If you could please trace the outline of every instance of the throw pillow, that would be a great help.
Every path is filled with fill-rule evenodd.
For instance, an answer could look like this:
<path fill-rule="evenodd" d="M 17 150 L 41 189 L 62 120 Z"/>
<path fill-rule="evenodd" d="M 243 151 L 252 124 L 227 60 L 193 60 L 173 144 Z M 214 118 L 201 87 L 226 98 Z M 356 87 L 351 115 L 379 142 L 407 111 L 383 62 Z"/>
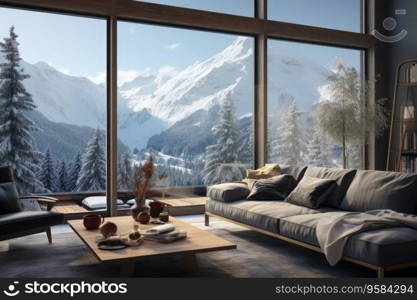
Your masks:
<path fill-rule="evenodd" d="M 82 204 L 84 206 L 88 209 L 91 210 L 104 209 L 107 207 L 107 203 L 106 196 L 92 196 L 83 199 Z M 123 200 L 117 199 L 117 205 L 119 206 L 121 206 L 125 203 L 122 201 Z"/>
<path fill-rule="evenodd" d="M 250 189 L 250 193 L 247 198 L 249 200 L 284 200 L 293 189 L 296 185 L 296 181 L 294 177 L 290 175 L 286 174 L 272 177 L 273 178 L 255 180 L 248 184 Z"/>
<path fill-rule="evenodd" d="M 249 179 L 264 179 L 273 177 L 281 174 L 281 170 L 279 165 L 277 164 L 267 164 L 263 167 L 255 170 L 251 170 L 251 169 L 246 170 L 246 178 Z"/>
<path fill-rule="evenodd" d="M 286 202 L 314 209 L 318 208 L 327 198 L 327 197 L 332 190 L 336 183 L 336 180 L 316 178 L 314 177 L 304 176 L 297 186 L 286 199 Z"/>
<path fill-rule="evenodd" d="M 224 183 L 216 185 L 209 186 L 207 192 L 207 197 L 213 200 L 224 202 L 231 202 L 245 199 L 248 194 L 249 194 L 249 190 L 247 185 L 243 183 Z"/>

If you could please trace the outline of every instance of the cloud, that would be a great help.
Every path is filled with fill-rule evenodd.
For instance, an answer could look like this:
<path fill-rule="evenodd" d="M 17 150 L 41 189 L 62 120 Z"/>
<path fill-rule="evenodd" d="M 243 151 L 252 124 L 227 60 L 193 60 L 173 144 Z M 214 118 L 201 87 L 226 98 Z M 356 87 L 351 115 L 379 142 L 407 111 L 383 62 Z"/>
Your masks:
<path fill-rule="evenodd" d="M 161 67 L 158 71 L 158 73 L 155 81 L 156 81 L 158 85 L 161 85 L 174 76 L 178 73 L 178 72 L 175 67 L 171 66 L 168 65 L 168 66 Z"/>
<path fill-rule="evenodd" d="M 170 44 L 164 47 L 167 49 L 170 50 L 174 50 L 180 47 L 181 43 L 173 43 L 171 44 Z"/>
<path fill-rule="evenodd" d="M 118 86 L 122 86 L 124 84 L 133 80 L 138 76 L 141 75 L 146 76 L 150 74 L 150 69 L 148 68 L 141 72 L 140 72 L 132 70 L 122 70 L 118 71 Z M 106 82 L 106 74 L 105 72 L 101 72 L 97 74 L 92 76 L 87 76 L 88 79 L 97 84 L 101 84 Z"/>

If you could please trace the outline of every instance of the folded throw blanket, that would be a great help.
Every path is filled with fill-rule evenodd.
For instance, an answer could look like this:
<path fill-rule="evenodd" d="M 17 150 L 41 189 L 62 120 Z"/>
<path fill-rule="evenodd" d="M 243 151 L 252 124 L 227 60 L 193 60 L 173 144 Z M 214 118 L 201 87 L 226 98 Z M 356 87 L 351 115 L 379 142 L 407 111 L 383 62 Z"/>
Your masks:
<path fill-rule="evenodd" d="M 413 215 L 400 213 L 390 210 L 371 210 L 373 211 L 361 212 L 347 212 L 346 214 L 338 215 L 328 218 L 324 218 L 319 221 L 316 228 L 316 235 L 321 248 L 323 251 L 329 264 L 333 266 L 339 262 L 343 255 L 344 247 L 348 238 L 355 234 L 362 232 L 391 227 L 409 227 L 417 229 L 417 216 Z"/>

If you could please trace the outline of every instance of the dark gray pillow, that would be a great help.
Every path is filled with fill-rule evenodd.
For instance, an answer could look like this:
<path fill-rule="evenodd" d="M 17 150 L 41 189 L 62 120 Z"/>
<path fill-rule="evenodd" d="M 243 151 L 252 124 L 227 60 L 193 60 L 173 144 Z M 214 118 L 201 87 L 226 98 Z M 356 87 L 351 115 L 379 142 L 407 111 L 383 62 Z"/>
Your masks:
<path fill-rule="evenodd" d="M 316 178 L 307 176 L 304 176 L 302 180 L 298 184 L 285 201 L 294 204 L 314 209 L 319 208 L 321 204 L 325 201 L 330 194 L 336 183 L 336 180 Z"/>
<path fill-rule="evenodd" d="M 356 173 L 355 178 L 351 184 L 341 205 L 341 209 L 351 211 L 364 211 L 378 209 L 390 209 L 399 212 L 413 214 L 417 214 L 417 174 L 409 174 L 405 173 L 365 170 L 361 170 Z"/>
<path fill-rule="evenodd" d="M 287 174 L 275 176 L 267 179 L 261 179 L 253 181 L 249 185 L 250 193 L 247 197 L 248 200 L 284 200 L 288 195 L 292 191 L 296 185 L 296 181 L 293 176 Z"/>
<path fill-rule="evenodd" d="M 226 183 L 222 184 L 214 185 L 208 187 L 207 193 L 207 197 L 208 197 L 214 200 L 225 202 L 231 202 L 245 199 L 249 193 L 249 189 L 247 185 L 243 183 Z"/>
<path fill-rule="evenodd" d="M 335 187 L 331 192 L 329 196 L 323 204 L 323 205 L 335 208 L 339 208 L 342 201 L 345 196 L 348 189 L 356 173 L 356 170 L 344 169 L 329 168 L 317 167 L 308 167 L 305 173 L 305 176 L 332 180 L 336 181 Z"/>
<path fill-rule="evenodd" d="M 0 214 L 12 213 L 21 211 L 22 210 L 20 205 L 19 198 L 15 183 L 13 182 L 7 182 L 3 183 L 0 183 Z"/>
<path fill-rule="evenodd" d="M 282 174 L 288 174 L 293 176 L 297 182 L 301 181 L 307 169 L 307 167 L 306 166 L 302 167 L 293 166 L 287 165 L 279 164 L 281 171 Z"/>

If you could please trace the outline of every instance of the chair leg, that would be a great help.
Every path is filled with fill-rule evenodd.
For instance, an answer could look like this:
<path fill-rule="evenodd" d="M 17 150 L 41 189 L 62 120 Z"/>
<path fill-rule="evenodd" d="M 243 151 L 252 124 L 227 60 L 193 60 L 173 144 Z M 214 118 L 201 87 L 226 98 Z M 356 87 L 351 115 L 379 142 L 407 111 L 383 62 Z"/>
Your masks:
<path fill-rule="evenodd" d="M 379 279 L 383 279 L 385 276 L 385 269 L 381 267 L 377 269 L 377 278 Z"/>
<path fill-rule="evenodd" d="M 52 242 L 52 238 L 51 229 L 49 226 L 46 230 L 46 232 L 49 244 L 53 243 Z"/>
<path fill-rule="evenodd" d="M 205 226 L 209 226 L 209 215 L 205 214 Z"/>

